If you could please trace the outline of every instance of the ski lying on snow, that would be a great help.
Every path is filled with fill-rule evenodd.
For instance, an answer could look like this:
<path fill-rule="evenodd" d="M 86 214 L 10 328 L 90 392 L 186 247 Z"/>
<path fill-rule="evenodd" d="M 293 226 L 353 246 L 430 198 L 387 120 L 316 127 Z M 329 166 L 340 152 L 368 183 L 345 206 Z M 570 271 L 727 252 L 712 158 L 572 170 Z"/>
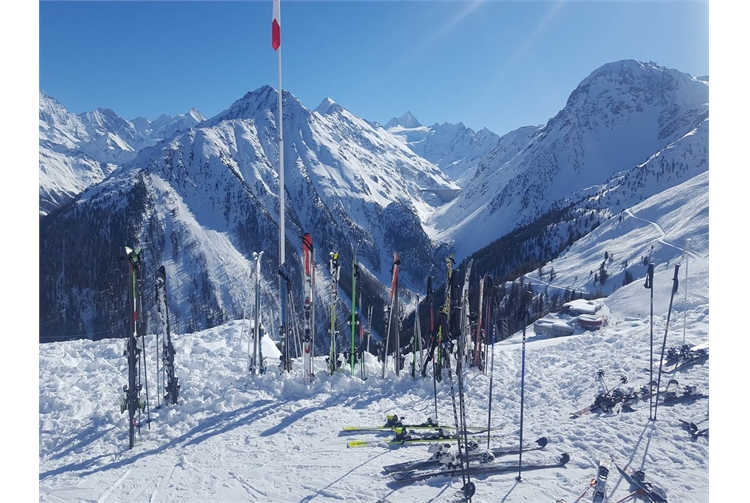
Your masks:
<path fill-rule="evenodd" d="M 540 469 L 560 467 L 565 466 L 570 459 L 569 455 L 566 453 L 558 456 L 542 458 L 538 461 L 534 462 L 527 462 L 520 465 L 517 461 L 501 462 L 495 461 L 471 467 L 471 476 L 495 474 L 517 471 L 528 471 Z M 391 473 L 391 477 L 398 482 L 402 482 L 407 483 L 442 476 L 459 476 L 465 471 L 460 468 L 452 468 L 440 470 L 423 470 L 401 471 Z"/>
<path fill-rule="evenodd" d="M 390 447 L 397 447 L 403 445 L 415 445 L 427 443 L 444 442 L 454 442 L 458 440 L 460 435 L 469 435 L 473 436 L 486 434 L 487 430 L 468 431 L 466 432 L 462 431 L 457 434 L 454 429 L 447 431 L 443 429 L 439 429 L 433 432 L 417 432 L 413 430 L 409 430 L 396 428 L 394 431 L 397 435 L 389 440 L 376 440 L 372 441 L 358 440 L 348 441 L 347 446 L 351 448 L 355 447 L 378 446 L 386 445 Z M 500 438 L 506 435 L 494 435 L 490 434 L 490 438 Z"/>
<path fill-rule="evenodd" d="M 634 471 L 629 467 L 622 467 L 618 464 L 615 464 L 617 468 L 630 483 L 643 491 L 653 502 L 660 503 L 667 503 L 666 491 L 662 488 L 645 479 L 645 473 L 642 471 Z"/>
<path fill-rule="evenodd" d="M 608 476 L 611 466 L 611 459 L 607 458 L 602 458 L 599 464 L 594 493 L 593 503 L 602 503 L 606 501 L 606 488 Z"/>
<path fill-rule="evenodd" d="M 344 432 L 390 431 L 399 428 L 406 428 L 410 430 L 431 429 L 456 429 L 452 426 L 440 424 L 430 418 L 428 418 L 425 422 L 417 424 L 406 424 L 396 415 L 388 415 L 385 424 L 381 426 L 360 426 L 346 425 L 341 428 Z M 487 427 L 467 427 L 467 432 L 487 432 Z"/>
<path fill-rule="evenodd" d="M 391 426 L 360 426 L 346 425 L 342 427 L 342 431 L 347 432 L 386 432 L 393 431 L 398 428 L 405 428 L 409 430 L 455 430 L 455 426 L 443 425 L 435 425 L 431 426 L 419 425 L 406 425 L 393 427 Z M 470 433 L 486 433 L 488 428 L 476 426 L 477 427 L 467 427 L 466 431 Z"/>
<path fill-rule="evenodd" d="M 425 460 L 420 460 L 387 465 L 382 468 L 385 473 L 391 473 L 404 471 L 421 470 L 443 465 L 448 466 L 456 466 L 461 460 L 453 453 L 448 451 L 450 444 L 436 445 L 436 452 L 429 458 Z M 469 448 L 468 457 L 469 461 L 477 461 L 488 462 L 499 456 L 515 454 L 519 454 L 519 450 L 518 446 L 508 446 L 487 450 L 473 449 Z M 525 444 L 523 450 L 525 452 L 543 449 L 547 445 L 548 441 L 546 437 L 541 437 L 534 442 Z"/>
<path fill-rule="evenodd" d="M 690 366 L 707 360 L 709 356 L 707 352 L 705 353 L 699 354 L 678 362 L 662 371 L 666 374 L 672 374 L 677 372 Z"/>

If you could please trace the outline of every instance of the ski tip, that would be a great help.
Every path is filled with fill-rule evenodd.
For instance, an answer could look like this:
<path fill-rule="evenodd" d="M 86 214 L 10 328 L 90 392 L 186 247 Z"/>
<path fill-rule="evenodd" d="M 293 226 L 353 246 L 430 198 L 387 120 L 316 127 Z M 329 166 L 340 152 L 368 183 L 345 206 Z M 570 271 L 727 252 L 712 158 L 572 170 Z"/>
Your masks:
<path fill-rule="evenodd" d="M 548 440 L 547 437 L 540 437 L 536 442 L 536 444 L 543 448 L 544 447 L 548 444 Z"/>
<path fill-rule="evenodd" d="M 364 447 L 368 445 L 366 441 L 351 441 L 347 443 L 347 447 L 349 448 Z"/>
<path fill-rule="evenodd" d="M 560 460 L 560 464 L 563 465 L 567 464 L 570 460 L 570 455 L 567 453 L 563 453 Z"/>

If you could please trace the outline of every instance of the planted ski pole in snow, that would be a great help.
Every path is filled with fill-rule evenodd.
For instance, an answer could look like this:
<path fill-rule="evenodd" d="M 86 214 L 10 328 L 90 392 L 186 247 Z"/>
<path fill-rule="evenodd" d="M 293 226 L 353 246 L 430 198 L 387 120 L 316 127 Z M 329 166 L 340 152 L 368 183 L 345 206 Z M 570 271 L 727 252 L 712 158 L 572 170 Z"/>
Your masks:
<path fill-rule="evenodd" d="M 521 377 L 520 430 L 519 446 L 522 447 L 523 443 L 523 425 L 524 403 L 525 364 L 526 340 L 526 327 L 528 323 L 528 311 L 531 300 L 532 293 L 528 290 L 524 295 L 521 307 L 522 310 L 521 315 L 523 321 L 522 336 L 522 370 Z M 522 452 L 523 454 L 522 448 L 519 452 L 519 472 L 516 479 L 521 482 Z"/>
<path fill-rule="evenodd" d="M 650 346 L 649 387 L 652 392 L 653 390 L 654 381 L 653 378 L 653 288 L 654 268 L 654 264 L 650 263 L 648 266 L 647 274 L 644 287 L 650 290 Z M 653 394 L 651 392 L 649 402 L 649 419 L 652 419 L 653 401 Z"/>
<path fill-rule="evenodd" d="M 353 251 L 352 274 L 351 307 L 352 305 L 351 314 L 351 319 L 350 323 L 351 327 L 350 363 L 350 369 L 351 375 L 354 375 L 355 359 L 356 345 L 355 347 L 356 324 L 356 281 L 358 274 L 358 266 L 356 253 L 359 246 L 359 243 L 356 247 L 352 246 Z"/>
<path fill-rule="evenodd" d="M 417 378 L 417 348 L 418 342 L 419 305 L 419 297 L 417 294 L 415 301 L 414 322 L 412 342 L 412 354 L 411 375 L 414 380 L 418 379 Z M 421 343 L 420 345 L 420 357 L 421 355 Z M 421 364 L 418 366 L 421 367 Z"/>
<path fill-rule="evenodd" d="M 488 433 L 487 446 L 489 450 L 490 445 L 491 421 L 492 399 L 493 374 L 494 368 L 494 347 L 496 336 L 496 329 L 493 323 L 492 330 L 492 343 L 491 350 L 492 352 L 490 368 L 489 399 L 488 416 Z M 503 335 L 507 338 L 507 333 L 508 327 L 506 318 L 502 320 L 503 331 Z"/>
<path fill-rule="evenodd" d="M 653 420 L 656 420 L 658 405 L 659 393 L 659 389 L 662 371 L 662 367 L 666 345 L 666 341 L 668 333 L 670 319 L 674 296 L 678 288 L 678 271 L 681 264 L 675 264 L 673 282 L 673 286 L 668 311 L 665 330 L 662 347 L 657 381 L 656 400 L 655 398 Z"/>
<path fill-rule="evenodd" d="M 138 301 L 138 311 L 139 315 L 137 321 L 137 330 L 139 338 L 141 342 L 141 350 L 143 354 L 142 363 L 139 359 L 139 373 L 142 373 L 145 390 L 145 408 L 147 416 L 146 422 L 149 430 L 151 421 L 150 414 L 150 403 L 147 374 L 147 366 L 145 356 L 145 332 L 143 310 L 142 281 L 142 275 L 138 273 L 137 280 L 137 289 L 138 293 L 137 297 Z M 143 267 L 143 261 L 141 257 L 140 262 L 140 266 Z M 140 411 L 139 413 L 139 421 L 140 419 Z"/>

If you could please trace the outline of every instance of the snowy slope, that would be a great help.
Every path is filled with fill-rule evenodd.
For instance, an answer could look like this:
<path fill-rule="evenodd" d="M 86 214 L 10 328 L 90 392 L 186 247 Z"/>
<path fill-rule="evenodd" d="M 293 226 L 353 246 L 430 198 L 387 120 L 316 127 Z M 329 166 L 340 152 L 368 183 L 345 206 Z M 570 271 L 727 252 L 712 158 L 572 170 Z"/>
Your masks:
<path fill-rule="evenodd" d="M 348 439 L 386 439 L 386 434 L 342 434 L 340 426 L 381 424 L 386 414 L 396 413 L 415 423 L 436 415 L 432 379 L 413 381 L 407 372 L 380 377 L 378 363 L 368 360 L 370 375 L 366 381 L 346 370 L 329 377 L 320 356 L 316 362 L 316 380 L 303 384 L 299 361 L 290 374 L 279 375 L 273 365 L 268 375 L 252 378 L 246 373 L 249 322 L 233 321 L 206 331 L 174 334 L 176 372 L 183 389 L 178 405 L 156 409 L 156 365 L 155 334 L 146 336 L 151 423 L 143 425 L 135 448 L 127 451 L 127 420 L 118 408 L 127 374 L 122 340 L 61 342 L 39 345 L 39 501 L 167 502 L 252 501 L 453 502 L 462 484 L 460 477 L 433 479 L 408 486 L 397 485 L 381 472 L 383 465 L 428 457 L 427 446 L 346 448 Z M 492 376 L 465 368 L 467 422 L 471 425 L 487 425 L 492 381 L 492 427 L 505 437 L 492 440 L 492 446 L 518 443 L 522 416 L 525 440 L 546 436 L 550 441 L 542 453 L 525 453 L 523 461 L 532 461 L 544 454 L 568 453 L 571 458 L 566 467 L 524 473 L 522 484 L 515 481 L 515 472 L 476 478 L 475 503 L 503 501 L 552 503 L 560 497 L 571 503 L 595 476 L 599 458 L 609 455 L 618 463 L 642 470 L 665 489 L 670 502 L 703 503 L 709 501 L 709 439 L 691 439 L 678 420 L 693 420 L 707 426 L 708 400 L 659 405 L 656 421 L 649 421 L 649 405 L 631 412 L 591 414 L 572 420 L 568 414 L 590 404 L 603 386 L 611 387 L 627 376 L 626 389 L 648 383 L 651 333 L 657 356 L 666 335 L 666 348 L 709 343 L 709 270 L 706 173 L 628 209 L 626 218 L 605 223 L 554 263 L 559 282 L 567 284 L 600 262 L 602 244 L 619 259 L 630 252 L 634 258 L 648 249 L 655 264 L 653 327 L 648 309 L 650 291 L 643 287 L 643 268 L 635 268 L 636 279 L 603 300 L 610 324 L 592 333 L 579 330 L 572 336 L 552 339 L 536 335 L 527 327 L 524 352 L 521 332 L 494 346 Z M 708 395 L 710 360 L 675 374 L 677 392 L 689 385 Z M 451 387 L 448 378 L 437 384 L 437 420 L 453 425 Z M 614 469 L 607 485 L 610 501 L 620 500 L 635 489 Z M 681 260 L 680 284 L 666 330 L 674 264 Z M 683 239 L 691 238 L 690 257 L 680 259 Z M 722 488 L 711 486 L 712 495 L 717 496 Z M 505 456 L 501 461 L 515 461 L 518 456 Z M 603 383 L 597 379 L 598 370 L 604 371 Z M 521 416 L 521 389 L 525 406 Z"/>
<path fill-rule="evenodd" d="M 541 280 L 536 272 L 527 274 L 526 279 L 533 284 L 564 290 L 594 292 L 598 290 L 608 295 L 622 287 L 625 272 L 629 271 L 634 278 L 645 277 L 648 262 L 662 264 L 666 276 L 681 259 L 686 243 L 688 247 L 688 267 L 692 268 L 691 260 L 708 256 L 709 240 L 709 172 L 704 172 L 672 188 L 662 191 L 614 216 L 570 247 L 563 255 L 541 267 L 544 275 L 554 268 L 554 280 L 550 283 L 547 279 Z M 594 275 L 604 261 L 609 278 L 604 285 L 594 283 Z"/>

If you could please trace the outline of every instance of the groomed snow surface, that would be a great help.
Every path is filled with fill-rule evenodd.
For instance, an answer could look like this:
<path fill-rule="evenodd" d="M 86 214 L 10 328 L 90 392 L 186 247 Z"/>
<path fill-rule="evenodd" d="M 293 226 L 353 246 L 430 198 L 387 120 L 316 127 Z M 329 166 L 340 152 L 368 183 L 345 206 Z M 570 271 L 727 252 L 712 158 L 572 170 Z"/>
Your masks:
<path fill-rule="evenodd" d="M 379 364 L 372 360 L 367 381 L 345 369 L 329 377 L 322 357 L 316 361 L 316 379 L 310 384 L 303 383 L 301 362 L 295 360 L 292 372 L 280 375 L 274 358 L 266 375 L 254 377 L 247 374 L 248 323 L 238 320 L 204 332 L 173 335 L 177 376 L 181 385 L 179 404 L 156 409 L 156 335 L 146 336 L 151 423 L 144 422 L 135 447 L 129 451 L 127 414 L 119 412 L 128 373 L 123 340 L 73 341 L 39 345 L 39 500 L 45 502 L 301 502 L 430 502 L 457 501 L 462 484 L 461 477 L 441 477 L 401 486 L 381 471 L 384 465 L 429 457 L 427 444 L 389 448 L 384 442 L 371 447 L 347 448 L 349 439 L 386 440 L 388 433 L 342 433 L 343 425 L 379 425 L 388 414 L 397 414 L 413 424 L 435 416 L 441 423 L 454 424 L 450 382 L 447 378 L 437 385 L 437 415 L 432 378 L 413 380 L 407 369 L 398 376 L 392 370 L 381 380 Z M 523 439 L 531 441 L 545 435 L 550 441 L 544 450 L 522 455 L 525 463 L 551 454 L 568 453 L 571 461 L 564 467 L 525 472 L 519 484 L 516 472 L 476 477 L 474 502 L 573 502 L 595 476 L 599 459 L 608 455 L 618 464 L 644 470 L 648 478 L 665 488 L 670 503 L 703 503 L 709 500 L 709 438 L 692 439 L 679 420 L 708 423 L 708 399 L 658 406 L 656 421 L 650 421 L 648 401 L 632 412 L 594 413 L 571 419 L 570 413 L 591 404 L 599 392 L 626 377 L 625 389 L 649 383 L 650 341 L 653 332 L 654 363 L 659 360 L 667 319 L 664 297 L 658 300 L 651 330 L 649 292 L 638 279 L 605 299 L 610 324 L 598 330 L 555 339 L 537 336 L 528 326 L 524 353 L 521 332 L 494 346 L 491 413 L 492 429 L 505 437 L 493 438 L 490 446 L 518 445 L 521 420 L 522 366 L 525 362 Z M 681 288 L 675 296 L 665 348 L 709 342 L 708 259 L 690 258 L 690 288 L 701 288 L 685 303 Z M 472 426 L 488 425 L 490 375 L 473 368 L 464 368 L 467 423 Z M 680 383 L 670 388 L 681 393 L 688 384 L 704 395 L 709 393 L 709 360 L 672 375 L 662 375 L 662 388 L 671 377 Z M 636 490 L 614 469 L 606 489 L 612 503 Z M 657 265 L 655 296 L 669 295 L 674 263 Z M 518 455 L 500 457 L 501 462 L 518 460 Z M 592 501 L 591 492 L 581 501 Z"/>

